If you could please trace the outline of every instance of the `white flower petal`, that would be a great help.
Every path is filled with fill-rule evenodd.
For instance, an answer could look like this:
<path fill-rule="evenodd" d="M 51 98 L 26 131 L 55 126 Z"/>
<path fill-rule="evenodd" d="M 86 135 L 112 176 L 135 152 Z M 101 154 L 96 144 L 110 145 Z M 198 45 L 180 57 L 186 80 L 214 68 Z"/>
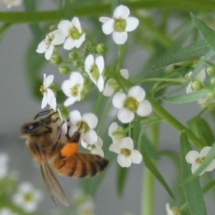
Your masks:
<path fill-rule="evenodd" d="M 76 48 L 76 46 L 78 42 L 78 40 L 74 40 L 73 38 L 67 38 L 63 46 L 64 49 L 69 50 L 73 49 L 75 46 Z"/>
<path fill-rule="evenodd" d="M 75 103 L 78 99 L 78 97 L 70 97 L 66 99 L 64 103 L 64 106 L 67 107 Z"/>
<path fill-rule="evenodd" d="M 90 144 L 94 144 L 97 140 L 97 136 L 98 137 L 96 132 L 94 131 L 96 130 L 89 130 L 89 131 L 83 134 L 83 138 L 86 142 Z"/>
<path fill-rule="evenodd" d="M 201 157 L 200 156 L 199 152 L 198 152 L 194 150 L 193 150 L 189 152 L 188 152 L 185 158 L 187 162 L 187 163 L 192 164 L 194 164 L 195 163 L 197 158 Z"/>
<path fill-rule="evenodd" d="M 127 40 L 127 36 L 128 38 L 127 32 L 113 32 L 112 37 L 114 41 L 117 45 L 123 45 Z"/>
<path fill-rule="evenodd" d="M 126 95 L 123 93 L 119 92 L 115 94 L 112 101 L 114 107 L 120 109 L 124 106 L 124 102 L 126 98 Z"/>
<path fill-rule="evenodd" d="M 82 122 L 82 118 L 80 112 L 77 110 L 73 110 L 75 111 L 71 111 L 69 115 L 69 117 L 71 124 L 75 125 L 79 123 L 81 120 Z"/>
<path fill-rule="evenodd" d="M 127 19 L 128 15 L 129 17 L 130 12 L 129 8 L 123 5 L 120 5 L 116 7 L 114 11 L 113 16 L 114 18 L 118 18 Z"/>
<path fill-rule="evenodd" d="M 50 75 L 46 77 L 45 80 L 45 86 L 46 88 L 50 86 L 54 79 L 54 75 Z"/>
<path fill-rule="evenodd" d="M 131 88 L 130 88 L 128 92 L 128 96 L 135 98 L 138 102 L 142 102 L 145 97 L 145 93 L 144 89 L 139 86 L 135 86 Z"/>
<path fill-rule="evenodd" d="M 205 171 L 209 172 L 213 170 L 214 170 L 215 166 L 215 160 L 213 159 L 210 164 L 206 167 Z"/>
<path fill-rule="evenodd" d="M 103 140 L 98 136 L 97 137 L 97 143 L 96 141 L 95 145 L 97 148 L 102 148 L 103 144 Z"/>
<path fill-rule="evenodd" d="M 37 48 L 36 52 L 39 53 L 43 53 L 47 51 L 47 47 L 45 41 L 41 41 L 43 42 L 40 42 Z"/>
<path fill-rule="evenodd" d="M 117 156 L 117 160 L 120 166 L 123 167 L 130 167 L 131 163 L 131 159 L 127 157 L 123 156 L 125 155 L 120 154 Z"/>
<path fill-rule="evenodd" d="M 196 174 L 195 173 L 200 166 L 200 164 L 194 163 L 193 165 L 192 163 L 191 170 L 192 174 Z M 204 170 L 198 175 L 200 175 L 204 174 L 205 170 Z"/>
<path fill-rule="evenodd" d="M 45 56 L 46 60 L 50 60 L 51 57 L 54 49 L 54 47 L 51 43 L 48 49 L 45 53 Z"/>
<path fill-rule="evenodd" d="M 121 68 L 120 73 L 122 76 L 123 77 L 126 79 L 130 78 L 129 77 L 129 71 L 126 69 L 122 69 Z"/>
<path fill-rule="evenodd" d="M 74 17 L 71 21 L 72 26 L 73 26 L 78 29 L 79 33 L 83 32 L 82 31 L 80 22 L 78 18 L 76 17 Z"/>
<path fill-rule="evenodd" d="M 105 23 L 112 18 L 106 17 L 100 17 L 99 20 L 100 22 Z"/>
<path fill-rule="evenodd" d="M 71 89 L 69 88 L 73 87 L 71 85 L 71 81 L 69 80 L 65 80 L 62 84 L 61 89 L 62 87 L 62 90 L 66 96 L 70 97 L 71 95 Z"/>
<path fill-rule="evenodd" d="M 93 148 L 91 151 L 92 154 L 94 154 L 98 155 L 102 157 L 104 157 L 104 153 L 102 149 L 100 148 Z"/>
<path fill-rule="evenodd" d="M 62 20 L 58 25 L 58 29 L 66 36 L 68 36 L 68 34 L 69 30 L 73 27 L 70 21 L 66 20 Z"/>
<path fill-rule="evenodd" d="M 211 149 L 212 148 L 208 146 L 206 147 L 205 147 L 201 150 L 200 155 L 201 159 L 203 157 L 206 157 Z"/>
<path fill-rule="evenodd" d="M 104 89 L 104 78 L 101 76 L 100 76 L 97 82 L 97 86 L 100 92 L 102 92 Z"/>
<path fill-rule="evenodd" d="M 120 150 L 119 143 L 112 143 L 109 148 L 109 150 L 118 154 L 120 154 Z"/>
<path fill-rule="evenodd" d="M 104 34 L 108 35 L 112 33 L 113 33 L 114 29 L 113 26 L 114 28 L 114 20 L 112 19 L 110 19 L 106 21 L 102 26 L 102 30 Z"/>
<path fill-rule="evenodd" d="M 85 40 L 86 36 L 86 34 L 82 34 L 78 39 L 76 43 L 76 46 L 74 47 L 79 48 Z"/>
<path fill-rule="evenodd" d="M 113 95 L 114 91 L 115 91 L 113 87 L 109 84 L 111 80 L 109 79 L 106 84 L 104 88 L 103 93 L 104 96 L 108 96 L 109 97 Z"/>
<path fill-rule="evenodd" d="M 130 137 L 126 137 L 122 139 L 119 144 L 120 149 L 121 149 L 125 148 L 131 150 L 129 151 L 133 151 L 134 147 L 133 145 L 133 141 Z"/>
<path fill-rule="evenodd" d="M 123 123 L 131 123 L 129 122 L 133 121 L 134 117 L 134 113 L 129 110 L 125 108 L 123 108 L 119 110 L 117 115 L 119 120 Z"/>
<path fill-rule="evenodd" d="M 65 40 L 65 35 L 64 35 L 58 30 L 56 30 L 52 32 L 49 34 L 54 34 L 54 37 L 51 43 L 54 45 L 58 45 L 62 44 Z"/>
<path fill-rule="evenodd" d="M 126 20 L 126 27 L 125 31 L 130 32 L 130 31 L 134 31 L 138 26 L 139 24 L 139 20 L 136 18 L 132 17 L 128 17 Z"/>
<path fill-rule="evenodd" d="M 199 81 L 203 82 L 204 81 L 206 77 L 205 68 L 203 69 L 198 73 L 196 77 Z"/>
<path fill-rule="evenodd" d="M 142 117 L 150 115 L 152 111 L 152 107 L 150 102 L 148 100 L 144 100 L 140 103 L 139 104 L 137 111 L 137 114 Z"/>
<path fill-rule="evenodd" d="M 46 107 L 48 103 L 47 95 L 46 92 L 43 96 L 42 102 L 41 105 L 41 109 L 45 108 Z"/>
<path fill-rule="evenodd" d="M 94 63 L 94 58 L 92 54 L 91 54 L 87 56 L 85 60 L 85 71 L 88 73 L 90 73 L 92 68 L 92 66 Z"/>
<path fill-rule="evenodd" d="M 132 163 L 138 164 L 141 163 L 142 159 L 142 157 L 141 153 L 137 150 L 133 150 L 131 155 L 131 159 Z"/>
<path fill-rule="evenodd" d="M 87 113 L 82 116 L 82 120 L 87 123 L 90 128 L 90 129 L 94 129 L 97 125 L 98 121 L 98 119 L 96 115 L 92 113 Z"/>

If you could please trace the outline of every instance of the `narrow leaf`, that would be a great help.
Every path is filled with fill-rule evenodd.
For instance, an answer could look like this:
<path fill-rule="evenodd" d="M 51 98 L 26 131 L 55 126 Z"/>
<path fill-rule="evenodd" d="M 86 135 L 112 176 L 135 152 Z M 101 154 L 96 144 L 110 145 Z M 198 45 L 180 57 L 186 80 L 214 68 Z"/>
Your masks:
<path fill-rule="evenodd" d="M 195 42 L 181 49 L 168 54 L 157 64 L 155 66 L 152 70 L 152 72 L 153 72 L 158 69 L 162 68 L 171 64 L 175 64 L 186 60 L 195 58 L 203 56 L 209 52 L 210 48 L 206 41 L 205 40 L 202 40 Z"/>
<path fill-rule="evenodd" d="M 170 196 L 174 199 L 174 196 L 170 188 L 166 182 L 163 177 L 160 173 L 156 167 L 150 159 L 146 152 L 143 148 L 143 146 L 141 151 L 143 155 L 144 162 L 146 166 L 152 173 L 163 186 L 164 188 Z"/>
<path fill-rule="evenodd" d="M 200 100 L 202 99 L 206 99 L 207 98 L 210 91 L 211 90 L 205 89 L 203 89 L 201 90 L 185 94 L 178 96 L 166 97 L 162 97 L 162 101 L 163 100 L 173 103 L 180 104 L 187 103 Z"/>
<path fill-rule="evenodd" d="M 215 51 L 215 39 L 214 41 L 215 36 L 215 32 L 210 28 L 202 21 L 195 16 L 195 15 L 191 13 L 191 16 L 193 21 L 198 29 L 204 37 L 206 41 L 213 51 Z"/>
<path fill-rule="evenodd" d="M 189 181 L 185 183 L 183 183 L 183 187 L 184 189 L 185 195 L 188 205 L 191 215 L 207 215 L 205 205 L 199 181 L 199 178 L 196 178 L 191 181 Z M 182 177 L 183 181 L 185 181 L 191 176 L 192 176 L 190 164 L 187 163 L 185 159 L 186 154 L 191 150 L 191 147 L 189 142 L 188 139 L 184 133 L 181 134 L 180 143 L 180 157 L 181 161 Z"/>
<path fill-rule="evenodd" d="M 214 136 L 212 131 L 208 123 L 203 118 L 199 117 L 195 117 L 193 118 L 187 122 L 188 126 L 189 126 L 196 136 L 203 140 L 204 140 L 204 145 L 212 145 L 215 140 L 214 141 Z"/>

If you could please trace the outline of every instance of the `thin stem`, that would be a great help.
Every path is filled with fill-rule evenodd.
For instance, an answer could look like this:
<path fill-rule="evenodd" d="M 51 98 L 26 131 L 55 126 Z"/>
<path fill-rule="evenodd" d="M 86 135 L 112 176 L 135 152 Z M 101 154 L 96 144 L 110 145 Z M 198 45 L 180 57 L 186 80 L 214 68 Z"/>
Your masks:
<path fill-rule="evenodd" d="M 143 191 L 142 196 L 143 202 L 141 211 L 142 213 L 142 215 L 153 215 L 154 211 L 153 212 L 154 206 L 153 204 L 154 200 L 154 177 L 150 170 L 145 166 L 143 173 Z M 157 148 L 158 142 L 159 123 L 156 123 L 151 125 L 151 141 L 152 147 Z"/>
<path fill-rule="evenodd" d="M 148 100 L 150 101 L 153 107 L 153 111 L 165 121 L 169 124 L 176 130 L 180 133 L 184 132 L 187 136 L 192 142 L 193 144 L 197 146 L 197 148 L 201 149 L 203 147 L 203 143 L 199 138 L 195 136 L 193 132 L 187 128 L 174 117 L 169 113 L 158 103 L 150 98 Z"/>
<path fill-rule="evenodd" d="M 137 84 L 147 82 L 167 82 L 180 83 L 184 83 L 184 79 L 178 79 L 164 78 L 147 78 L 149 79 L 145 79 L 138 81 L 137 80 Z"/>

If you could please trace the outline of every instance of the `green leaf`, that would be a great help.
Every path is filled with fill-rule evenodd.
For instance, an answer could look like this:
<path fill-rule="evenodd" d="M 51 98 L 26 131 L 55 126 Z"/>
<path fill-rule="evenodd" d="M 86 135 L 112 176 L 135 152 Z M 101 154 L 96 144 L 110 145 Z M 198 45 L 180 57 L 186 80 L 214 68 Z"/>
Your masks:
<path fill-rule="evenodd" d="M 154 68 L 152 68 L 152 72 L 169 65 L 171 64 L 175 64 L 186 60 L 204 56 L 206 54 L 210 51 L 210 47 L 209 46 L 205 40 L 201 40 L 196 42 L 195 42 L 181 49 L 168 54 L 157 64 L 156 64 Z"/>
<path fill-rule="evenodd" d="M 142 148 L 141 146 L 141 151 L 143 155 L 144 162 L 146 166 L 152 173 L 158 181 L 162 184 L 164 188 L 170 196 L 174 199 L 174 196 L 170 188 L 166 182 L 163 177 L 158 170 L 149 157 L 145 150 L 143 146 L 145 144 L 141 144 Z"/>
<path fill-rule="evenodd" d="M 191 16 L 194 23 L 205 39 L 206 41 L 213 51 L 215 51 L 215 39 L 214 41 L 215 36 L 215 32 L 210 28 L 203 22 L 199 19 L 193 14 L 191 12 Z"/>
<path fill-rule="evenodd" d="M 191 215 L 205 215 L 207 214 L 203 197 L 199 181 L 199 178 L 196 178 L 191 181 L 189 180 L 188 182 L 184 183 L 183 184 L 185 195 Z M 187 137 L 184 133 L 181 134 L 180 143 L 180 157 L 181 161 L 182 177 L 183 181 L 185 181 L 191 176 L 192 176 L 190 164 L 187 163 L 185 159 L 186 155 L 191 149 L 191 147 Z"/>
<path fill-rule="evenodd" d="M 215 180 L 214 180 L 212 181 L 211 181 L 205 185 L 204 186 L 202 189 L 203 194 L 204 193 L 207 193 L 211 188 L 215 186 Z"/>
<path fill-rule="evenodd" d="M 214 136 L 212 131 L 208 123 L 202 118 L 197 116 L 188 121 L 187 124 L 191 129 L 197 137 L 198 137 L 204 141 L 204 146 L 208 145 L 211 146 L 215 140 L 214 141 Z"/>
<path fill-rule="evenodd" d="M 165 97 L 161 97 L 163 101 L 164 100 L 172 103 L 180 104 L 187 103 L 191 102 L 196 101 L 207 98 L 210 91 L 211 90 L 205 89 L 203 89 L 201 90 L 189 93 L 185 93 L 185 94 L 179 96 Z"/>
<path fill-rule="evenodd" d="M 127 178 L 128 172 L 129 169 L 127 168 L 123 168 L 119 166 L 118 165 L 117 178 L 117 192 L 120 196 L 121 195 L 123 194 L 124 186 L 125 188 L 125 183 Z"/>

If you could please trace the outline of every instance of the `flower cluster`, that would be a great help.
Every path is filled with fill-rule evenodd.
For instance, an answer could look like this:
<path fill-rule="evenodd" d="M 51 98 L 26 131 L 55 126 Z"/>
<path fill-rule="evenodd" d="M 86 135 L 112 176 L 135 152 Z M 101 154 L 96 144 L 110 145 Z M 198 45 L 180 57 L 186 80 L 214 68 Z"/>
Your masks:
<path fill-rule="evenodd" d="M 129 73 L 126 68 L 116 71 L 105 66 L 104 51 L 104 45 L 100 44 L 96 45 L 86 38 L 86 31 L 82 29 L 81 24 L 78 18 L 74 17 L 71 21 L 63 20 L 58 24 L 57 29 L 49 33 L 43 41 L 38 45 L 37 52 L 45 54 L 45 58 L 55 64 L 60 64 L 64 61 L 71 63 L 75 70 L 71 69 L 67 66 L 62 65 L 59 69 L 62 74 L 66 74 L 70 73 L 69 79 L 63 81 L 61 86 L 57 88 L 55 83 L 53 83 L 54 75 L 44 76 L 43 84 L 40 90 L 43 94 L 43 98 L 41 108 L 45 108 L 47 105 L 51 108 L 58 111 L 61 120 L 65 122 L 63 126 L 67 129 L 68 126 L 69 131 L 63 131 L 71 136 L 82 124 L 81 131 L 81 145 L 92 153 L 104 157 L 104 153 L 102 149 L 103 143 L 102 139 L 98 136 L 95 130 L 99 119 L 92 113 L 87 113 L 81 116 L 80 111 L 74 110 L 69 114 L 69 121 L 66 123 L 66 117 L 61 114 L 60 107 L 57 103 L 56 95 L 59 88 L 65 94 L 66 98 L 63 104 L 66 108 L 85 98 L 87 93 L 91 90 L 91 84 L 97 87 L 98 91 L 105 96 L 111 97 L 113 106 L 118 110 L 117 116 L 119 121 L 125 124 L 132 123 L 136 116 L 143 117 L 150 115 L 152 111 L 152 107 L 150 103 L 146 98 L 145 90 L 139 85 L 127 85 L 124 89 L 123 81 L 129 82 Z M 131 17 L 129 8 L 123 5 L 118 5 L 114 11 L 112 18 L 102 17 L 99 19 L 103 24 L 102 29 L 105 34 L 112 34 L 114 42 L 118 45 L 124 44 L 128 38 L 128 33 L 136 29 L 139 25 L 139 21 L 136 17 Z M 117 161 L 123 167 L 128 167 L 133 163 L 139 163 L 143 160 L 140 152 L 134 149 L 134 143 L 131 137 L 127 135 L 128 132 L 123 129 L 114 122 L 109 129 L 109 134 L 113 140 L 109 150 L 118 154 Z M 69 54 L 69 60 L 63 60 L 61 56 L 57 54 L 60 47 L 62 47 L 66 50 L 71 50 Z M 69 126 L 65 125 L 69 122 Z"/>
<path fill-rule="evenodd" d="M 208 154 L 211 149 L 212 148 L 207 146 L 203 148 L 200 153 L 194 150 L 190 151 L 186 156 L 186 162 L 192 165 L 191 168 L 193 175 L 203 162 L 205 158 Z M 215 168 L 215 160 L 214 158 L 211 162 L 199 175 L 203 175 L 205 172 L 209 172 L 214 170 Z"/>

